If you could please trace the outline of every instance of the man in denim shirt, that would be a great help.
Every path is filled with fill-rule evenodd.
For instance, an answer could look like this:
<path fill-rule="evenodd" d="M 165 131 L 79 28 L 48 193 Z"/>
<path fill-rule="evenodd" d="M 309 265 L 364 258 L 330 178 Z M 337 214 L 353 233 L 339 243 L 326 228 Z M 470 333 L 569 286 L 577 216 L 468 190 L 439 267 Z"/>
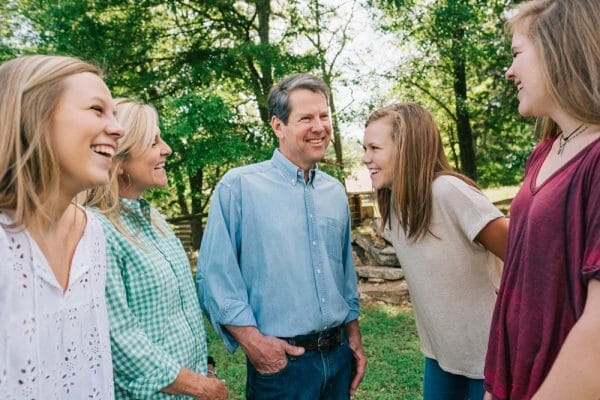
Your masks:
<path fill-rule="evenodd" d="M 328 103 L 328 88 L 322 80 L 309 74 L 298 74 L 286 78 L 272 88 L 268 97 L 271 125 L 279 140 L 279 147 L 269 161 L 230 170 L 218 185 L 212 198 L 208 221 L 203 237 L 198 266 L 198 287 L 202 306 L 217 332 L 224 340 L 229 351 L 233 352 L 240 344 L 248 359 L 246 399 L 347 399 L 355 392 L 363 377 L 366 364 L 358 323 L 359 305 L 355 271 L 352 258 L 350 221 L 345 190 L 338 181 L 317 169 L 316 163 L 322 159 L 332 137 Z"/>

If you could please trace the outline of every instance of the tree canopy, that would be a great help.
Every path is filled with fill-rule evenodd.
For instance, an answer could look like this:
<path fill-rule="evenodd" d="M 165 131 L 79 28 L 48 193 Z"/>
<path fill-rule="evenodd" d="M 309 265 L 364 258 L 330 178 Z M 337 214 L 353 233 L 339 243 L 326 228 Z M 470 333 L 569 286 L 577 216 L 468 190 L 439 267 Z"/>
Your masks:
<path fill-rule="evenodd" d="M 514 91 L 502 76 L 510 61 L 508 42 L 503 32 L 504 14 L 513 0 L 351 0 L 340 2 L 329 0 L 58 0 L 51 2 L 39 0 L 18 0 L 0 4 L 0 60 L 31 52 L 74 55 L 102 66 L 114 96 L 129 96 L 154 104 L 160 112 L 162 135 L 174 150 L 167 165 L 171 177 L 169 189 L 156 191 L 151 197 L 161 198 L 162 210 L 169 215 L 201 215 L 207 211 L 209 198 L 218 180 L 230 168 L 268 158 L 278 143 L 270 128 L 266 99 L 272 84 L 289 73 L 310 71 L 324 78 L 333 90 L 331 105 L 334 132 L 333 148 L 328 154 L 323 167 L 342 179 L 352 161 L 346 158 L 343 144 L 352 142 L 344 130 L 351 121 L 361 126 L 365 114 L 383 99 L 367 98 L 367 104 L 347 102 L 337 94 L 349 88 L 360 91 L 374 75 L 382 82 L 391 82 L 391 92 L 384 98 L 419 101 L 433 112 L 441 128 L 451 161 L 465 173 L 477 179 L 483 186 L 513 184 L 521 180 L 524 162 L 533 142 L 528 122 L 518 117 Z M 377 56 L 358 54 L 354 44 L 366 34 L 368 25 L 393 38 L 393 48 L 380 48 L 377 39 L 370 45 Z M 393 69 L 385 69 L 379 61 L 394 52 L 402 55 Z M 358 71 L 367 64 L 368 74 Z"/>
<path fill-rule="evenodd" d="M 503 32 L 504 16 L 510 3 L 505 0 L 442 0 L 430 1 L 408 0 L 382 0 L 378 2 L 385 14 L 384 28 L 394 32 L 398 35 L 401 49 L 409 55 L 393 75 L 397 82 L 396 91 L 405 97 L 425 104 L 434 112 L 446 138 L 450 156 L 457 168 L 486 186 L 514 184 L 520 181 L 525 160 L 530 151 L 533 140 L 528 133 L 530 126 L 516 114 L 517 102 L 513 85 L 504 79 L 504 72 L 511 63 L 509 41 Z"/>

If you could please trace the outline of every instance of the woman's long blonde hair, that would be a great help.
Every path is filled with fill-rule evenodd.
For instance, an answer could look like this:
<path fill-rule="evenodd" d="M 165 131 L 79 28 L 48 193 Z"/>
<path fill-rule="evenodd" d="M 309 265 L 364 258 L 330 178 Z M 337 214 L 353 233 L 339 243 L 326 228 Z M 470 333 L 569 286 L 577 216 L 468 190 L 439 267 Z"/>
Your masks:
<path fill-rule="evenodd" d="M 65 90 L 65 79 L 77 74 L 87 72 L 101 76 L 99 69 L 92 65 L 72 57 L 37 55 L 20 57 L 3 63 L 0 67 L 0 162 L 0 209 L 9 210 L 13 213 L 13 226 L 26 227 L 33 223 L 42 227 L 51 223 L 54 204 L 53 199 L 58 197 L 59 183 L 59 167 L 50 137 L 51 123 L 57 106 Z"/>
<path fill-rule="evenodd" d="M 136 232 L 131 232 L 124 228 L 121 217 L 124 212 L 134 217 L 131 210 L 119 201 L 119 178 L 123 184 L 127 184 L 127 178 L 120 174 L 123 165 L 133 152 L 143 153 L 151 148 L 159 131 L 158 114 L 155 108 L 150 105 L 141 103 L 128 98 L 116 98 L 114 103 L 117 120 L 123 127 L 125 133 L 118 143 L 118 147 L 109 172 L 109 184 L 98 187 L 90 191 L 85 202 L 87 206 L 96 207 L 106 216 L 120 233 L 127 237 L 133 242 L 139 245 L 139 243 L 135 238 Z M 151 223 L 164 235 L 167 230 L 158 221 L 155 214 Z"/>
<path fill-rule="evenodd" d="M 575 1 L 557 0 L 534 0 L 523 3 L 517 7 L 516 14 L 507 21 L 507 29 L 510 35 L 521 28 L 535 46 L 550 93 L 554 102 L 569 115 L 585 123 L 596 125 L 600 122 L 600 0 L 579 0 Z M 546 117 L 539 117 L 535 128 L 543 139 L 554 137 L 561 133 L 558 124 Z"/>
<path fill-rule="evenodd" d="M 478 187 L 473 181 L 465 176 L 454 171 L 449 164 L 445 155 L 440 134 L 431 114 L 421 106 L 415 103 L 396 103 L 374 111 L 367 119 L 365 127 L 373 122 L 387 117 L 392 123 L 392 137 L 394 144 L 394 171 L 391 188 L 376 189 L 376 197 L 382 220 L 381 230 L 390 225 L 392 212 L 398 219 L 400 225 L 410 241 L 415 241 L 424 236 L 428 233 L 431 220 L 432 206 L 432 184 L 434 179 L 441 175 L 449 175 L 457 177 L 472 186 Z"/>

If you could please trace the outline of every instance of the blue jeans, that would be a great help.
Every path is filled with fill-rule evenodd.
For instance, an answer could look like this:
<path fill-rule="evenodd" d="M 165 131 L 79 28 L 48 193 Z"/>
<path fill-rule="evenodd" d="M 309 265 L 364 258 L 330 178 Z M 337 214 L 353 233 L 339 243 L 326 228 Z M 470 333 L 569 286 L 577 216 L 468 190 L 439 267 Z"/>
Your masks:
<path fill-rule="evenodd" d="M 474 379 L 459 375 L 449 373 L 441 369 L 437 361 L 429 358 L 425 358 L 424 386 L 423 395 L 423 400 L 481 400 L 484 394 L 483 383 L 483 379 Z"/>
<path fill-rule="evenodd" d="M 325 352 L 314 351 L 306 352 L 301 356 L 297 357 L 287 356 L 287 365 L 279 372 L 264 375 L 257 372 L 253 365 L 248 360 L 247 367 L 246 400 L 348 400 L 354 362 L 353 353 L 345 340 L 341 344 Z"/>

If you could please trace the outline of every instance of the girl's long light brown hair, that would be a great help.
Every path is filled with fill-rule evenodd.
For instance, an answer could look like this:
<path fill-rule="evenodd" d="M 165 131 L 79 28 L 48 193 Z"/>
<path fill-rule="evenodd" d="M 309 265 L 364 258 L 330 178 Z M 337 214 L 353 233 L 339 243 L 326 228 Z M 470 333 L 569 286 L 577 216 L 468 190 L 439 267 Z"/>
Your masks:
<path fill-rule="evenodd" d="M 59 187 L 59 167 L 50 137 L 51 122 L 56 108 L 66 87 L 65 80 L 73 75 L 88 72 L 101 76 L 100 71 L 92 65 L 72 57 L 36 55 L 19 57 L 3 63 L 0 68 L 0 155 L 0 209 L 9 210 L 13 213 L 13 227 L 26 227 L 33 223 L 39 226 L 51 224 L 54 203 L 53 199 L 57 198 Z"/>
<path fill-rule="evenodd" d="M 517 13 L 507 21 L 507 29 L 509 34 L 522 29 L 535 46 L 545 79 L 554 102 L 569 115 L 585 123 L 596 125 L 600 123 L 600 0 L 579 0 L 575 1 L 559 0 L 534 0 L 523 3 L 516 8 Z M 560 133 L 560 129 L 555 122 L 546 117 L 539 117 L 535 128 L 542 139 L 554 137 Z"/>
<path fill-rule="evenodd" d="M 432 184 L 435 178 L 442 175 L 452 175 L 477 188 L 477 184 L 465 176 L 454 171 L 449 164 L 445 155 L 440 134 L 431 114 L 421 106 L 415 103 L 396 103 L 374 111 L 367 119 L 365 127 L 377 120 L 388 117 L 392 124 L 392 138 L 395 146 L 394 169 L 391 188 L 376 189 L 376 197 L 382 220 L 381 230 L 390 225 L 392 212 L 398 219 L 400 225 L 410 241 L 415 241 L 424 236 L 428 233 L 431 220 L 432 206 Z"/>

